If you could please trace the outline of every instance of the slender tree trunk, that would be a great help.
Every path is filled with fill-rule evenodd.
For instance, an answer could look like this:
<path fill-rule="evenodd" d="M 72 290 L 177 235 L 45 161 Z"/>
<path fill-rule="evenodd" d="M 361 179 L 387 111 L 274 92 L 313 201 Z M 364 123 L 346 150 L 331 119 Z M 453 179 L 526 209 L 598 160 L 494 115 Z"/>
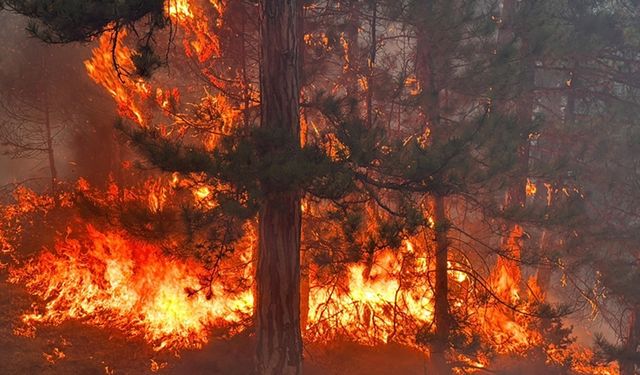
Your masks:
<path fill-rule="evenodd" d="M 433 199 L 434 222 L 436 223 L 435 234 L 435 241 L 436 245 L 435 256 L 435 279 L 434 296 L 435 300 L 434 313 L 436 330 L 435 333 L 435 340 L 432 346 L 432 356 L 435 368 L 438 374 L 447 374 L 451 373 L 451 369 L 446 360 L 446 354 L 448 346 L 451 326 L 451 320 L 449 308 L 448 291 L 448 252 L 449 248 L 448 233 L 448 220 L 446 215 L 445 198 L 437 194 Z"/>
<path fill-rule="evenodd" d="M 448 233 L 448 218 L 446 212 L 446 194 L 435 192 L 431 198 L 431 208 L 435 225 L 435 282 L 434 291 L 435 309 L 434 313 L 435 321 L 435 339 L 431 346 L 433 371 L 437 374 L 449 375 L 452 371 L 446 357 L 449 345 L 449 340 L 451 325 L 451 320 L 448 296 L 449 289 L 448 280 L 448 254 L 449 250 Z M 421 90 L 420 108 L 425 121 L 425 125 L 430 131 L 432 143 L 446 142 L 447 137 L 440 123 L 440 110 L 439 89 L 436 81 L 437 71 L 433 41 L 434 35 L 430 33 L 427 17 L 433 10 L 433 2 L 425 1 L 420 10 L 425 18 L 424 25 L 416 25 L 417 33 L 416 58 L 416 77 L 419 83 Z"/>
<path fill-rule="evenodd" d="M 307 249 L 303 249 L 301 252 L 301 272 L 300 291 L 301 295 L 300 310 L 300 325 L 301 333 L 305 331 L 309 316 L 310 308 L 309 300 L 310 292 L 310 255 Z M 304 238 L 304 234 L 302 237 Z"/>
<path fill-rule="evenodd" d="M 534 66 L 529 55 L 529 46 L 526 35 L 519 35 L 521 42 L 519 54 L 521 68 L 520 81 L 522 85 L 520 95 L 515 101 L 515 108 L 502 101 L 498 103 L 500 111 L 515 114 L 516 119 L 520 124 L 527 125 L 531 123 L 533 114 L 533 88 L 535 84 Z M 529 166 L 529 151 L 530 145 L 528 132 L 520 135 L 520 143 L 518 147 L 516 180 L 511 185 L 508 190 L 505 205 L 508 206 L 524 206 L 526 202 L 526 191 L 527 177 Z M 498 35 L 498 47 L 503 48 L 510 43 L 512 43 L 515 36 L 514 19 L 516 15 L 516 4 L 515 0 L 503 0 L 502 15 L 501 13 L 502 26 Z M 515 110 L 509 111 L 509 107 Z"/>
<path fill-rule="evenodd" d="M 515 0 L 503 0 L 502 5 L 501 14 L 500 18 L 501 18 L 500 28 L 498 32 L 498 49 L 512 42 L 512 40 L 514 37 L 513 20 L 515 11 Z"/>
<path fill-rule="evenodd" d="M 358 29 L 360 24 L 359 15 L 359 8 L 357 0 L 348 0 L 345 2 L 348 10 L 348 21 L 345 27 L 344 37 L 347 45 L 347 49 L 345 52 L 345 82 L 347 98 L 359 98 L 358 85 L 358 70 L 357 62 L 358 58 L 357 54 L 358 46 Z M 358 104 L 356 100 L 356 102 L 356 107 Z"/>
<path fill-rule="evenodd" d="M 51 187 L 52 191 L 55 191 L 56 185 L 56 181 L 58 177 L 57 172 L 55 161 L 54 149 L 53 144 L 53 135 L 51 122 L 49 97 L 48 90 L 45 82 L 44 89 L 44 104 L 43 102 L 45 132 L 47 152 L 50 173 L 51 181 Z"/>
<path fill-rule="evenodd" d="M 366 95 L 367 110 L 366 123 L 368 128 L 371 129 L 373 125 L 373 88 L 374 72 L 377 50 L 376 34 L 377 16 L 377 2 L 374 0 L 372 3 L 372 16 L 370 26 L 371 39 L 370 54 L 368 60 L 367 92 Z"/>
<path fill-rule="evenodd" d="M 293 191 L 280 191 L 263 183 L 264 197 L 259 214 L 259 242 L 256 280 L 257 372 L 262 375 L 292 375 L 301 373 L 302 344 L 300 326 L 300 247 L 301 213 L 299 192 Z M 273 144 L 267 152 L 274 153 L 282 152 L 289 153 L 299 150 L 299 47 L 300 39 L 298 23 L 300 7 L 297 0 L 262 0 L 260 4 L 261 32 L 261 126 L 283 135 L 284 139 L 277 144 Z"/>
<path fill-rule="evenodd" d="M 517 98 L 513 99 L 503 95 L 495 104 L 498 114 L 514 116 L 523 129 L 527 129 L 532 120 L 533 112 L 533 101 L 534 69 L 528 50 L 527 35 L 517 34 L 515 25 L 517 9 L 517 0 L 502 0 L 501 25 L 498 35 L 498 49 L 504 48 L 513 42 L 517 35 L 521 41 L 519 52 L 519 64 L 522 69 L 519 76 L 520 90 Z M 528 131 L 523 130 L 523 133 L 519 134 L 514 177 L 510 183 L 505 193 L 504 208 L 517 207 L 525 207 L 527 200 L 527 178 L 529 170 L 530 150 L 530 144 Z M 518 224 L 505 224 L 502 245 L 514 260 L 506 260 L 512 269 L 517 270 L 517 274 L 511 275 L 520 283 L 519 288 L 526 289 L 525 281 L 522 277 L 522 266 L 518 260 L 521 256 L 521 248 L 519 239 L 514 241 L 514 236 L 522 230 Z M 510 90 L 509 86 L 501 89 Z M 509 296 L 501 296 L 505 299 Z"/>
<path fill-rule="evenodd" d="M 242 112 L 243 124 L 245 128 L 248 128 L 250 124 L 250 117 L 249 113 L 250 101 L 250 96 L 248 72 L 248 62 L 246 50 L 246 28 L 247 18 L 243 13 L 241 28 L 241 41 L 240 39 L 241 47 L 241 59 L 242 67 L 241 65 L 242 83 L 242 100 L 243 110 Z"/>
<path fill-rule="evenodd" d="M 637 356 L 637 351 L 640 344 L 640 322 L 638 321 L 640 318 L 640 308 L 637 307 L 632 310 L 629 323 L 629 329 L 625 344 L 625 351 L 630 356 Z M 621 360 L 619 364 L 620 366 L 620 375 L 633 375 L 637 374 L 636 370 L 635 362 L 631 360 Z"/>

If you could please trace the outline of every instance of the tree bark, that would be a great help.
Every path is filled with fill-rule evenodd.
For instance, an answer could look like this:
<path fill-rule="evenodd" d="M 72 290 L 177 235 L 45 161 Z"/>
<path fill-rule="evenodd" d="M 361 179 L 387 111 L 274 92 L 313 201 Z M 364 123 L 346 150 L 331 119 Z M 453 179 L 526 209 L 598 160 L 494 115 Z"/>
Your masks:
<path fill-rule="evenodd" d="M 46 59 L 46 55 L 43 54 L 41 64 L 43 76 L 45 78 L 42 84 L 43 90 L 43 109 L 45 132 L 45 141 L 47 150 L 47 154 L 50 173 L 52 194 L 53 192 L 55 197 L 56 180 L 58 179 L 53 145 L 53 134 L 51 120 L 50 102 L 48 84 L 48 67 Z"/>
<path fill-rule="evenodd" d="M 292 375 L 301 373 L 301 356 L 302 346 L 300 326 L 300 296 L 299 287 L 300 259 L 299 255 L 300 239 L 300 201 L 296 195 L 287 192 L 265 200 L 260 212 L 259 235 L 259 251 L 257 273 L 257 356 L 258 373 L 262 375 Z"/>
<path fill-rule="evenodd" d="M 359 69 L 357 64 L 358 58 L 358 29 L 360 24 L 359 9 L 359 5 L 357 0 L 346 0 L 343 5 L 347 8 L 348 15 L 347 18 L 347 23 L 345 27 L 344 37 L 347 44 L 347 50 L 344 57 L 345 61 L 345 84 L 347 97 L 352 98 L 359 98 L 358 81 L 358 77 Z"/>
<path fill-rule="evenodd" d="M 301 218 L 300 197 L 298 191 L 286 191 L 263 184 L 264 196 L 259 214 L 259 239 L 256 281 L 256 316 L 257 346 L 256 350 L 257 372 L 262 375 L 292 375 L 301 373 L 302 343 L 300 327 L 300 240 Z M 299 3 L 295 0 L 262 0 L 260 4 L 261 34 L 261 126 L 284 136 L 283 143 L 270 145 L 268 152 L 296 152 L 299 148 L 299 42 Z"/>

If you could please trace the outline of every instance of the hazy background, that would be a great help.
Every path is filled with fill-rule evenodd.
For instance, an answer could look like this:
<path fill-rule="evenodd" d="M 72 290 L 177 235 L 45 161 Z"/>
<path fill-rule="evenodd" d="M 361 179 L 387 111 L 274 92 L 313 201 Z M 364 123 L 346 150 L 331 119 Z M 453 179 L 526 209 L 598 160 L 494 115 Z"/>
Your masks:
<path fill-rule="evenodd" d="M 54 130 L 54 155 L 59 180 L 73 180 L 81 175 L 96 184 L 102 184 L 113 170 L 117 170 L 116 155 L 121 152 L 113 126 L 116 116 L 114 101 L 87 76 L 83 62 L 90 57 L 93 44 L 48 45 L 29 35 L 25 29 L 26 18 L 3 12 L 0 16 L 0 31 L 3 36 L 0 46 L 0 103 L 5 103 L 0 108 L 0 144 L 6 143 L 6 137 L 17 136 L 21 130 L 16 128 L 17 121 L 6 109 L 30 116 L 37 116 L 42 107 L 42 96 L 46 91 L 51 117 L 51 124 Z M 34 152 L 20 156 L 12 146 L 0 145 L 0 186 L 4 188 L 22 183 L 37 189 L 45 188 L 50 182 L 49 165 L 46 152 Z M 37 132 L 37 126 L 33 126 L 23 132 Z"/>

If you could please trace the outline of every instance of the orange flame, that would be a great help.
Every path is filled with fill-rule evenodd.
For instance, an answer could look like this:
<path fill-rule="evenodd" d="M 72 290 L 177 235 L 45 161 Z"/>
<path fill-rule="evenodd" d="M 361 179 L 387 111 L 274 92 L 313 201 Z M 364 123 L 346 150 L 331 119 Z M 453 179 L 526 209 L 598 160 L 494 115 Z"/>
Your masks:
<path fill-rule="evenodd" d="M 11 281 L 24 283 L 29 291 L 47 301 L 45 309 L 24 315 L 22 321 L 28 325 L 38 322 L 58 324 L 67 319 L 84 319 L 94 325 L 116 327 L 128 332 L 144 336 L 158 350 L 164 348 L 198 347 L 207 341 L 213 327 L 238 325 L 252 313 L 253 297 L 250 289 L 234 293 L 229 292 L 222 283 L 212 284 L 208 298 L 202 293 L 188 294 L 185 290 L 197 290 L 202 288 L 199 275 L 205 271 L 201 265 L 193 261 L 181 261 L 163 254 L 156 246 L 127 238 L 123 233 L 115 232 L 103 233 L 88 225 L 86 240 L 70 239 L 58 243 L 54 252 L 45 252 L 21 269 L 12 270 Z"/>
<path fill-rule="evenodd" d="M 99 46 L 94 49 L 90 60 L 85 61 L 85 66 L 90 77 L 97 83 L 103 86 L 115 100 L 120 114 L 133 120 L 140 125 L 145 125 L 146 119 L 143 110 L 143 103 L 149 96 L 151 92 L 146 83 L 140 79 L 134 79 L 125 73 L 134 71 L 134 67 L 131 50 L 122 43 L 127 33 L 121 32 L 115 42 L 115 48 L 112 48 L 113 37 L 112 33 L 104 33 L 99 40 Z M 120 71 L 114 69 L 116 62 L 119 67 Z"/>

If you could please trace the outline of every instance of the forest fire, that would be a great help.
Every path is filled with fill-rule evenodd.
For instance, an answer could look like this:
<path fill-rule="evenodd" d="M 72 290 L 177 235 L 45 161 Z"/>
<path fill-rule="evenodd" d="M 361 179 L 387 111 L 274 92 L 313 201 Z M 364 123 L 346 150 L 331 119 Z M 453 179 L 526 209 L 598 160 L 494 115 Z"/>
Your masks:
<path fill-rule="evenodd" d="M 51 251 L 45 250 L 22 266 L 11 271 L 10 280 L 25 286 L 29 292 L 41 298 L 46 303 L 34 305 L 33 310 L 22 315 L 22 324 L 16 328 L 16 334 L 33 336 L 38 324 L 59 324 L 69 320 L 80 320 L 94 326 L 117 328 L 130 337 L 141 336 L 158 350 L 176 350 L 199 347 L 208 342 L 212 334 L 232 335 L 248 328 L 253 308 L 252 273 L 245 271 L 248 282 L 245 288 L 234 287 L 232 278 L 224 280 L 224 273 L 211 284 L 204 285 L 202 277 L 208 271 L 196 260 L 183 260 L 164 254 L 160 246 L 131 238 L 123 231 L 102 232 L 89 225 L 85 228 L 69 229 Z M 366 345 L 377 345 L 393 341 L 415 346 L 413 338 L 423 327 L 433 325 L 433 293 L 426 276 L 432 266 L 427 259 L 428 254 L 416 250 L 414 244 L 407 240 L 400 252 L 383 252 L 368 271 L 363 263 L 349 266 L 346 275 L 330 286 L 319 286 L 319 280 L 310 280 L 310 289 L 307 325 L 304 336 L 308 341 L 329 342 L 337 338 L 347 339 Z M 524 353 L 541 344 L 541 334 L 532 327 L 533 320 L 499 305 L 490 305 L 466 314 L 478 316 L 468 328 L 471 332 L 480 332 L 498 353 Z M 509 298 L 519 307 L 520 293 L 516 263 L 497 263 L 490 288 L 495 293 Z M 573 357 L 571 367 L 581 374 L 615 374 L 615 368 L 587 366 L 591 354 L 583 352 L 575 359 L 573 352 L 551 346 L 549 350 L 549 361 L 561 362 Z M 450 265 L 449 280 L 467 289 L 477 288 L 466 273 Z M 461 356 L 459 360 L 470 365 L 466 370 L 489 366 L 488 359 L 481 355 L 476 357 Z M 244 264 L 251 264 L 252 248 L 245 248 L 238 255 Z M 454 307 L 468 310 L 470 303 L 459 301 Z M 535 280 L 530 280 L 528 289 L 536 291 Z M 150 210 L 157 209 L 155 201 L 150 201 Z M 193 192 L 198 197 L 201 188 Z M 153 191 L 151 183 L 146 186 Z"/>
<path fill-rule="evenodd" d="M 409 357 L 417 355 L 423 363 L 408 365 L 406 372 L 442 374 L 500 373 L 583 375 L 635 375 L 640 368 L 640 322 L 638 248 L 637 178 L 640 101 L 638 33 L 628 26 L 639 15 L 633 3 L 489 0 L 379 1 L 344 0 L 330 1 L 125 0 L 108 3 L 92 0 L 82 7 L 69 0 L 48 4 L 43 0 L 0 0 L 0 9 L 29 17 L 28 31 L 49 44 L 88 42 L 93 48 L 82 56 L 90 89 L 64 97 L 81 83 L 54 83 L 45 59 L 54 52 L 36 52 L 43 65 L 37 73 L 31 60 L 0 74 L 0 148 L 13 156 L 47 159 L 47 184 L 34 177 L 20 181 L 9 173 L 14 182 L 0 187 L 0 274 L 3 288 L 20 288 L 31 307 L 11 316 L 13 340 L 37 340 L 41 332 L 74 324 L 134 341 L 154 353 L 142 355 L 146 371 L 173 373 L 173 363 L 162 354 L 204 353 L 221 342 L 240 342 L 242 349 L 214 353 L 210 363 L 224 367 L 222 355 L 232 357 L 226 372 L 262 375 L 299 375 L 303 373 L 351 373 L 342 362 L 324 368 L 304 350 L 341 350 L 344 342 L 375 355 L 396 346 Z M 37 356 L 52 368 L 72 362 L 69 340 L 62 333 Z M 109 375 L 121 372 L 103 360 L 98 366 Z M 375 371 L 375 364 L 362 366 L 362 373 L 383 374 Z M 99 129 L 104 111 L 115 117 Z M 401 360 L 388 357 L 391 369 Z M 45 77 L 24 83 L 26 76 Z"/>
<path fill-rule="evenodd" d="M 69 319 L 81 319 L 93 325 L 117 327 L 132 336 L 141 335 L 159 350 L 165 348 L 175 349 L 199 346 L 207 342 L 213 328 L 227 328 L 231 332 L 245 328 L 254 306 L 251 288 L 232 291 L 227 280 L 216 280 L 213 285 L 203 285 L 201 277 L 206 271 L 201 264 L 191 260 L 183 261 L 164 255 L 160 247 L 127 237 L 125 232 L 101 232 L 89 225 L 86 229 L 78 228 L 78 232 L 86 232 L 86 238 L 80 239 L 71 227 L 52 251 L 45 251 L 25 265 L 12 271 L 10 281 L 25 285 L 30 292 L 47 302 L 40 310 L 23 315 L 22 322 L 33 329 L 35 323 L 57 324 Z M 425 258 L 417 256 L 410 241 L 406 241 L 404 252 L 384 252 L 367 273 L 364 264 L 349 266 L 346 277 L 330 287 L 319 287 L 310 289 L 307 337 L 311 340 L 327 341 L 339 335 L 369 345 L 387 342 L 394 337 L 412 337 L 405 331 L 433 323 L 433 296 L 427 282 L 414 282 L 408 287 L 400 286 L 409 274 L 427 274 L 429 266 Z M 496 348 L 501 351 L 528 350 L 533 344 L 528 338 L 535 334 L 497 309 L 483 312 L 487 335 L 495 335 Z M 497 276 L 496 291 L 517 296 L 519 292 L 508 268 L 500 264 Z M 450 271 L 451 281 L 469 284 L 466 275 L 459 271 Z M 252 249 L 244 249 L 240 257 L 250 258 Z M 154 200 L 149 209 L 158 209 Z M 311 280 L 310 285 L 318 285 L 317 281 Z"/>
<path fill-rule="evenodd" d="M 119 328 L 132 336 L 141 335 L 159 350 L 165 348 L 197 347 L 207 342 L 212 328 L 223 326 L 232 330 L 234 326 L 239 326 L 251 313 L 253 297 L 249 290 L 233 295 L 222 284 L 210 285 L 207 293 L 194 293 L 190 295 L 184 290 L 197 290 L 202 288 L 198 274 L 205 271 L 196 262 L 183 262 L 164 256 L 160 248 L 139 241 L 129 240 L 121 233 L 102 233 L 90 226 L 86 228 L 88 239 L 82 240 L 73 238 L 74 234 L 70 229 L 65 240 L 58 242 L 53 252 L 44 252 L 24 267 L 13 272 L 11 278 L 13 282 L 23 283 L 27 289 L 47 302 L 43 310 L 24 315 L 21 320 L 28 325 L 39 323 L 58 324 L 67 319 L 81 319 L 95 326 Z"/>

